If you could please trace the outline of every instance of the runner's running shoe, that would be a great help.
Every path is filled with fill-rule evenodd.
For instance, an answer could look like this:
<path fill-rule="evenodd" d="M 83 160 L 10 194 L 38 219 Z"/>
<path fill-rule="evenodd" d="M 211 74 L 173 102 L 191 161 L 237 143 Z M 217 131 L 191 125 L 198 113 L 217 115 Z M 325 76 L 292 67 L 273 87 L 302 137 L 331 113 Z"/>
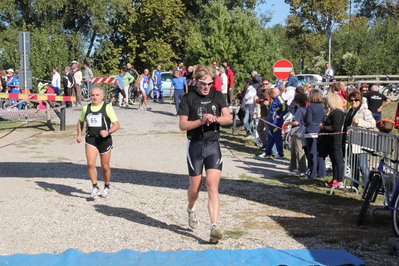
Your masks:
<path fill-rule="evenodd" d="M 96 198 L 97 198 L 99 194 L 99 190 L 98 186 L 94 187 L 93 186 L 92 191 L 90 197 L 95 199 Z"/>
<path fill-rule="evenodd" d="M 196 217 L 195 212 L 194 210 L 187 210 L 188 214 L 188 222 L 189 226 L 193 229 L 195 229 L 199 226 L 199 222 Z"/>
<path fill-rule="evenodd" d="M 222 240 L 223 235 L 222 231 L 220 227 L 216 225 L 214 225 L 211 227 L 210 238 L 209 242 L 212 244 L 216 244 L 218 243 L 221 238 Z"/>
<path fill-rule="evenodd" d="M 103 192 L 101 196 L 101 197 L 106 198 L 110 196 L 111 191 L 109 187 L 106 187 Z"/>

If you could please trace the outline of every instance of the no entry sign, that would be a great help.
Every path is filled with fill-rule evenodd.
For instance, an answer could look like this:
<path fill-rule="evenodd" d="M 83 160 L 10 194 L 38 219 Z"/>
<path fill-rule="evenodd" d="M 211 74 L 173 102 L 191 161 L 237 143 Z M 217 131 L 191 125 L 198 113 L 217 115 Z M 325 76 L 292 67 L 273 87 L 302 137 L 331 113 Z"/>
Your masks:
<path fill-rule="evenodd" d="M 280 60 L 276 62 L 273 67 L 273 73 L 276 78 L 284 80 L 289 78 L 289 72 L 293 70 L 294 70 L 293 65 L 290 61 L 286 60 Z"/>

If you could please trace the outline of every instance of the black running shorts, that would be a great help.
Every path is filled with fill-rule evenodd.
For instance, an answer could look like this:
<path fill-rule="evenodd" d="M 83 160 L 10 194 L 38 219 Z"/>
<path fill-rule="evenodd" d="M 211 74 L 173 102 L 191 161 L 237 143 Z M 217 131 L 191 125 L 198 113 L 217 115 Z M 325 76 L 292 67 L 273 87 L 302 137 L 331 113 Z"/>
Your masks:
<path fill-rule="evenodd" d="M 86 136 L 86 144 L 94 147 L 98 149 L 100 154 L 104 154 L 108 152 L 113 148 L 113 143 L 111 135 L 105 138 L 99 137 L 94 137 Z"/>
<path fill-rule="evenodd" d="M 188 166 L 189 176 L 195 176 L 202 175 L 203 167 L 205 165 L 205 170 L 212 169 L 222 170 L 222 164 L 223 160 L 218 140 L 212 141 L 188 140 L 187 148 L 187 162 Z"/>

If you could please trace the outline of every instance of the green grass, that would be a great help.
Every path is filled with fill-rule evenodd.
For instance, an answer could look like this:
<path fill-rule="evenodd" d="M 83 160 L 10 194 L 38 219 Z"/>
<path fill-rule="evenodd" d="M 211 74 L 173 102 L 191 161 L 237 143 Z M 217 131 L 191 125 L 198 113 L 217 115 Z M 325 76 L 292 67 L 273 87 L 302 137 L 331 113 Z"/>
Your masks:
<path fill-rule="evenodd" d="M 15 130 L 31 128 L 37 129 L 45 131 L 48 131 L 49 129 L 47 126 L 46 121 L 37 120 L 28 122 L 23 121 L 11 120 L 7 120 L 0 118 L 0 132 Z M 53 128 L 60 125 L 56 123 L 52 123 Z"/>
<path fill-rule="evenodd" d="M 225 231 L 224 234 L 224 238 L 227 239 L 238 239 L 245 235 L 247 233 L 244 231 Z"/>
<path fill-rule="evenodd" d="M 3 130 L 12 129 L 20 126 L 21 122 L 17 121 L 13 121 L 5 120 L 1 119 L 0 122 L 0 130 Z"/>

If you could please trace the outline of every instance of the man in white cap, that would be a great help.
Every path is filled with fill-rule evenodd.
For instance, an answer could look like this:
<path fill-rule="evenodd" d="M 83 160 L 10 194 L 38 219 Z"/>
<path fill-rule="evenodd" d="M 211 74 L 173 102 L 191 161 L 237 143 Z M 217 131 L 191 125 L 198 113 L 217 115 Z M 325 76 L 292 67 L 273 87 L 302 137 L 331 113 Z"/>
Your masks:
<path fill-rule="evenodd" d="M 71 64 L 72 70 L 72 74 L 75 80 L 75 83 L 72 89 L 72 96 L 76 96 L 75 106 L 81 106 L 82 104 L 81 90 L 80 85 L 82 81 L 83 77 L 82 78 L 82 73 L 79 68 L 79 63 L 76 61 L 72 61 Z"/>

